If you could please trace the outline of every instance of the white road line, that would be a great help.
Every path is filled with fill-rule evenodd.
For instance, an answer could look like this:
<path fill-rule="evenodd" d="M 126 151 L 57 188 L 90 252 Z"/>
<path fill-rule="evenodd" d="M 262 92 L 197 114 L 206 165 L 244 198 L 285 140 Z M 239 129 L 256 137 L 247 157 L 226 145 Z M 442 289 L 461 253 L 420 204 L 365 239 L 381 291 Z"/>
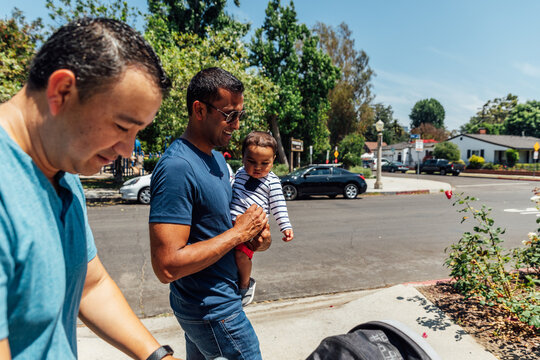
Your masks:
<path fill-rule="evenodd" d="M 518 213 L 521 215 L 535 215 L 538 217 L 540 217 L 540 210 L 536 208 L 528 208 L 524 209 L 504 209 L 505 212 Z"/>
<path fill-rule="evenodd" d="M 465 185 L 456 185 L 455 188 L 477 187 L 492 186 L 506 186 L 517 185 L 516 181 L 511 183 L 495 183 L 483 184 Z M 529 183 L 524 183 L 520 182 L 519 185 L 529 185 Z"/>

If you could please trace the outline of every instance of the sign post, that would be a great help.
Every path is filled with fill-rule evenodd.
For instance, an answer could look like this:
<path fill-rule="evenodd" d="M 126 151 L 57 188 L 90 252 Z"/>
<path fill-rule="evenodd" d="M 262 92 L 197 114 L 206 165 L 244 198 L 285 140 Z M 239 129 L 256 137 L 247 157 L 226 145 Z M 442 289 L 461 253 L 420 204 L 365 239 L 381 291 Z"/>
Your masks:
<path fill-rule="evenodd" d="M 415 149 L 417 152 L 418 163 L 417 164 L 417 174 L 421 173 L 420 172 L 419 168 L 420 164 L 420 152 L 424 151 L 423 150 L 423 146 L 424 144 L 422 139 L 418 139 L 416 140 L 415 141 Z"/>
<path fill-rule="evenodd" d="M 300 166 L 300 154 L 303 150 L 303 141 L 298 139 L 291 138 L 291 143 L 290 164 L 290 172 L 292 172 L 294 168 L 294 163 L 293 165 L 294 159 L 293 154 L 294 152 L 298 152 L 298 166 Z"/>
<path fill-rule="evenodd" d="M 533 177 L 535 177 L 535 173 L 537 169 L 538 157 L 538 152 L 540 148 L 540 145 L 537 141 L 534 146 L 534 151 L 533 158 L 535 161 L 535 167 L 533 173 Z"/>

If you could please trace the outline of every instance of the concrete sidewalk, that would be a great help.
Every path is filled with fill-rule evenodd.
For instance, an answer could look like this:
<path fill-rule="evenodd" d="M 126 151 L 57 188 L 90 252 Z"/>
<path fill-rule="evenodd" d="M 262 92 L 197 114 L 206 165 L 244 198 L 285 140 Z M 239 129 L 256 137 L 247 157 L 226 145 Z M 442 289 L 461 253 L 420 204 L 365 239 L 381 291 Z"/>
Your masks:
<path fill-rule="evenodd" d="M 258 334 L 264 359 L 273 359 L 288 360 L 305 359 L 318 345 L 322 339 L 328 336 L 345 333 L 360 323 L 376 320 L 397 320 L 424 338 L 444 360 L 491 360 L 497 358 L 488 352 L 460 327 L 456 325 L 440 310 L 431 303 L 412 285 L 398 285 L 387 288 L 327 295 L 297 299 L 254 304 L 247 307 L 246 312 Z M 143 322 L 154 335 L 160 343 L 171 345 L 179 358 L 185 358 L 184 334 L 173 315 L 144 319 Z M 81 360 L 98 360 L 129 359 L 125 355 L 99 339 L 87 327 L 78 327 L 79 356 Z"/>

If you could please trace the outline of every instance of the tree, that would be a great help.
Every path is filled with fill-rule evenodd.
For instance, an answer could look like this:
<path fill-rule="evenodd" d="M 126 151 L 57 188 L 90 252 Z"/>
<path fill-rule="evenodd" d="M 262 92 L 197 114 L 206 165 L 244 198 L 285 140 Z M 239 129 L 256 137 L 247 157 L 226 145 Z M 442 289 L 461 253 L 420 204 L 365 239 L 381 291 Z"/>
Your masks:
<path fill-rule="evenodd" d="M 242 42 L 237 41 L 236 33 L 232 29 L 216 32 L 212 30 L 203 38 L 195 34 L 187 34 L 171 33 L 168 26 L 163 18 L 155 17 L 149 22 L 145 36 L 159 55 L 165 70 L 171 79 L 173 85 L 168 97 L 165 98 L 153 124 L 141 132 L 139 136 L 146 152 L 156 152 L 164 150 L 164 144 L 167 139 L 175 139 L 183 133 L 187 125 L 188 117 L 185 96 L 190 79 L 200 70 L 209 67 L 218 66 L 230 72 L 245 84 L 244 96 L 248 119 L 240 126 L 240 130 L 235 132 L 227 150 L 237 159 L 241 154 L 241 141 L 251 130 L 258 130 L 267 131 L 268 127 L 265 116 L 268 106 L 275 101 L 277 92 L 276 88 L 273 83 L 250 68 L 248 60 L 247 50 Z M 227 48 L 227 55 L 221 50 Z"/>
<path fill-rule="evenodd" d="M 20 10 L 14 7 L 11 18 L 0 20 L 0 77 L 2 80 L 0 84 L 0 103 L 5 102 L 18 92 L 23 86 L 26 80 L 31 59 L 35 53 L 36 49 L 36 43 L 42 39 L 41 32 L 43 28 L 40 17 L 31 23 L 27 23 L 25 18 Z"/>
<path fill-rule="evenodd" d="M 438 141 L 444 141 L 448 138 L 448 134 L 446 130 L 442 128 L 438 128 L 434 127 L 431 123 L 422 123 L 420 126 L 411 130 L 411 134 L 419 134 L 422 139 L 432 139 Z"/>
<path fill-rule="evenodd" d="M 443 142 L 436 144 L 433 153 L 433 157 L 441 159 L 447 159 L 451 161 L 456 161 L 460 160 L 461 156 L 459 148 L 457 145 L 451 142 Z"/>
<path fill-rule="evenodd" d="M 377 141 L 377 132 L 374 124 L 380 120 L 384 123 L 383 136 L 383 141 L 388 144 L 392 144 L 408 140 L 407 134 L 403 128 L 393 116 L 393 111 L 391 105 L 386 106 L 383 104 L 379 103 L 372 106 L 373 114 L 373 120 L 370 121 L 371 125 L 366 128 L 363 133 L 366 140 L 369 141 Z"/>
<path fill-rule="evenodd" d="M 266 76 L 278 86 L 279 96 L 270 106 L 266 115 L 270 128 L 278 143 L 278 158 L 280 162 L 288 164 L 287 158 L 284 146 L 292 137 L 300 137 L 307 144 L 313 145 L 315 153 L 324 151 L 330 148 L 328 141 L 328 131 L 326 127 L 326 114 L 328 107 L 328 91 L 332 89 L 339 74 L 339 70 L 331 64 L 331 59 L 318 48 L 318 38 L 311 35 L 306 26 L 298 23 L 293 3 L 286 7 L 282 7 L 279 0 L 272 0 L 268 3 L 265 20 L 263 26 L 256 30 L 250 46 L 251 53 L 250 57 L 252 65 L 258 66 L 262 75 Z"/>
<path fill-rule="evenodd" d="M 329 92 L 330 109 L 328 116 L 328 127 L 330 131 L 330 141 L 334 146 L 346 135 L 352 132 L 358 131 L 358 123 L 372 121 L 372 112 L 369 105 L 373 99 L 371 92 L 372 86 L 370 81 L 375 74 L 368 64 L 370 59 L 363 50 L 359 51 L 355 50 L 355 42 L 352 38 L 352 33 L 346 23 L 342 23 L 335 29 L 318 21 L 313 30 L 320 39 L 320 46 L 331 58 L 334 65 L 340 68 L 341 76 L 333 90 Z"/>
<path fill-rule="evenodd" d="M 348 135 L 339 143 L 338 147 L 342 157 L 344 166 L 348 168 L 354 166 L 358 166 L 362 164 L 361 156 L 364 151 L 364 147 L 365 141 L 363 136 L 357 133 L 353 133 Z"/>
<path fill-rule="evenodd" d="M 503 124 L 504 122 L 512 111 L 518 104 L 518 97 L 510 93 L 505 98 L 496 98 L 492 100 L 488 100 L 477 114 L 471 118 L 467 124 L 461 126 L 460 129 L 462 133 L 478 133 L 480 128 L 484 128 L 488 134 L 504 134 L 504 128 Z"/>
<path fill-rule="evenodd" d="M 434 127 L 439 129 L 444 128 L 445 111 L 443 107 L 436 99 L 431 98 L 418 101 L 413 107 L 409 116 L 411 120 L 411 128 L 417 128 L 422 124 L 429 123 L 433 125 Z"/>
<path fill-rule="evenodd" d="M 98 17 L 98 16 L 111 18 L 120 20 L 134 26 L 137 20 L 142 14 L 137 8 L 129 6 L 128 2 L 124 0 L 112 0 L 105 3 L 101 0 L 46 0 L 46 7 L 49 11 L 49 16 L 57 25 L 50 25 L 50 31 L 52 32 L 58 27 L 76 18 L 87 16 Z M 60 3 L 57 6 L 56 2 Z"/>
<path fill-rule="evenodd" d="M 148 0 L 149 10 L 153 16 L 158 16 L 163 18 L 170 31 L 174 33 L 184 33 L 195 34 L 203 38 L 207 36 L 209 29 L 216 31 L 221 31 L 227 29 L 233 29 L 239 33 L 239 37 L 244 36 L 249 29 L 249 24 L 244 24 L 235 20 L 224 12 L 227 0 L 185 0 L 181 1 L 175 0 Z M 240 0 L 233 0 L 236 6 L 240 5 Z"/>
<path fill-rule="evenodd" d="M 524 104 L 518 104 L 509 115 L 504 124 L 505 126 L 505 133 L 508 135 L 523 135 L 536 137 L 540 137 L 540 101 L 528 101 Z"/>

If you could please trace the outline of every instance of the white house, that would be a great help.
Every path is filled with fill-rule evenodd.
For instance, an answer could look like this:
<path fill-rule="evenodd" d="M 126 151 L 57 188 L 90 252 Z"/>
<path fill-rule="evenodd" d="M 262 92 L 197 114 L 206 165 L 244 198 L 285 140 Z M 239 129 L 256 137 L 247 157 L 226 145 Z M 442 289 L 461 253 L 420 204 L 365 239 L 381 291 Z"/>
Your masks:
<path fill-rule="evenodd" d="M 539 138 L 527 136 L 501 135 L 479 134 L 461 134 L 446 140 L 455 144 L 459 147 L 461 154 L 461 159 L 467 163 L 469 158 L 473 155 L 477 155 L 483 157 L 486 162 L 496 163 L 504 163 L 506 159 L 505 151 L 509 149 L 514 149 L 519 151 L 519 163 L 530 163 L 534 162 L 533 157 L 535 143 L 540 142 Z"/>
<path fill-rule="evenodd" d="M 389 160 L 402 162 L 405 166 L 414 166 L 418 163 L 421 163 L 426 156 L 431 156 L 434 148 L 437 143 L 432 140 L 424 140 L 423 151 L 416 151 L 415 142 L 404 142 L 383 146 L 381 156 Z M 375 157 L 376 155 L 376 149 L 375 151 Z"/>

